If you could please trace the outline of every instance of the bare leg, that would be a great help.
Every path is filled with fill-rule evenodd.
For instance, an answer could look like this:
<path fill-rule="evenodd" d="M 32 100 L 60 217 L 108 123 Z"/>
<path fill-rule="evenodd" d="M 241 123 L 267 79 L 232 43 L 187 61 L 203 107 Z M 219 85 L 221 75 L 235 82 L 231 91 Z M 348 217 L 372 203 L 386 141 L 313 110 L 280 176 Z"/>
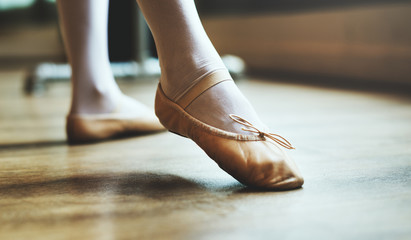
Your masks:
<path fill-rule="evenodd" d="M 162 72 L 161 81 L 162 88 L 170 99 L 176 101 L 187 91 L 206 75 L 220 69 L 225 69 L 223 62 L 205 32 L 200 20 L 193 0 L 137 0 L 137 1 L 145 16 L 152 32 L 156 43 Z M 253 108 L 231 80 L 219 84 L 208 90 L 195 100 L 185 110 L 196 118 L 208 124 L 228 131 L 237 132 L 244 134 L 249 134 L 241 130 L 242 126 L 232 121 L 228 116 L 230 114 L 236 114 L 242 116 L 247 119 L 255 125 L 263 128 L 263 126 Z"/>
<path fill-rule="evenodd" d="M 66 50 L 72 69 L 72 99 L 70 111 L 67 120 L 67 134 L 69 142 L 73 143 L 106 139 L 121 134 L 127 134 L 161 130 L 162 128 L 155 116 L 153 111 L 137 101 L 123 94 L 120 90 L 114 79 L 109 62 L 107 38 L 108 0 L 58 0 L 59 17 Z"/>
<path fill-rule="evenodd" d="M 219 166 L 238 180 L 246 185 L 272 189 L 290 189 L 300 187 L 304 182 L 295 164 L 282 148 L 293 148 L 287 140 L 278 135 L 268 133 L 250 104 L 238 89 L 233 81 L 218 81 L 227 79 L 226 70 L 218 54 L 206 34 L 199 19 L 193 0 L 137 0 L 151 28 L 158 51 L 162 74 L 156 100 L 157 113 L 167 128 L 177 133 L 190 138 L 208 154 Z M 246 119 L 259 129 L 253 129 Z M 208 88 L 208 84 L 215 82 L 219 83 Z M 241 135 L 231 134 L 226 131 L 240 133 Z M 205 123 L 219 129 L 209 128 Z M 254 136 L 244 136 L 246 134 Z"/>
<path fill-rule="evenodd" d="M 58 0 L 58 5 L 61 27 L 68 56 L 72 69 L 72 103 L 70 113 L 107 113 L 113 111 L 116 106 L 116 101 L 121 94 L 120 90 L 114 80 L 111 70 L 108 56 L 107 41 L 108 0 Z"/>

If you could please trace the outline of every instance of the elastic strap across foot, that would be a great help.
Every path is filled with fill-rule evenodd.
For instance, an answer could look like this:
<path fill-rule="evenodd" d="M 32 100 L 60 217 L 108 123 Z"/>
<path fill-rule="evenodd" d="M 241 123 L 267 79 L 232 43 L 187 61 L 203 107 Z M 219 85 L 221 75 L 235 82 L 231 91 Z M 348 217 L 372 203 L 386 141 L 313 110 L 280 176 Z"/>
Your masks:
<path fill-rule="evenodd" d="M 232 80 L 231 76 L 227 70 L 219 70 L 217 71 L 212 73 L 206 76 L 202 79 L 184 95 L 179 99 L 176 103 L 184 109 L 188 106 L 199 96 L 204 92 L 210 88 L 221 82 L 225 81 Z"/>

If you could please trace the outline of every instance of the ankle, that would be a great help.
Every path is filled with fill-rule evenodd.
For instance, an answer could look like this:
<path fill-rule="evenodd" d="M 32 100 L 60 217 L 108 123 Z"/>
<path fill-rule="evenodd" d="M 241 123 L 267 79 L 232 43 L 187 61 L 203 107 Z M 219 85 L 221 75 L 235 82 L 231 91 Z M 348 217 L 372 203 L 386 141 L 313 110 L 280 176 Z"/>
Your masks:
<path fill-rule="evenodd" d="M 93 86 L 88 88 L 83 88 L 79 91 L 73 90 L 72 100 L 71 103 L 70 114 L 88 114 L 109 113 L 115 110 L 117 106 L 119 99 L 122 94 L 119 89 L 114 88 L 110 89 Z"/>
<path fill-rule="evenodd" d="M 187 65 L 174 67 L 175 68 L 162 68 L 162 75 L 160 79 L 160 82 L 165 93 L 168 97 L 174 101 L 178 100 L 182 96 L 194 86 L 202 79 L 206 76 L 214 72 L 221 70 L 227 70 L 224 64 L 218 61 L 212 62 L 205 62 L 198 66 Z"/>

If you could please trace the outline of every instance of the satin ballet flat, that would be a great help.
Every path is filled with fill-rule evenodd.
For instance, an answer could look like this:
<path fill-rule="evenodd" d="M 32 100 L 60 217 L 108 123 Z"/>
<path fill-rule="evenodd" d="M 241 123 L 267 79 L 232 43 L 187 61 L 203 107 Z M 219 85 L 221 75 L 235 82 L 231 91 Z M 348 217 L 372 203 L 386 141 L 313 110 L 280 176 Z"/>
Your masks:
<path fill-rule="evenodd" d="M 169 131 L 191 139 L 212 159 L 225 171 L 243 184 L 252 187 L 276 190 L 283 190 L 294 189 L 302 186 L 304 181 L 295 163 L 286 153 L 284 149 L 293 149 L 292 145 L 285 139 L 279 135 L 261 131 L 255 127 L 245 119 L 238 115 L 231 114 L 227 117 L 243 126 L 242 130 L 255 133 L 252 135 L 229 132 L 206 124 L 195 118 L 185 111 L 185 108 L 201 94 L 219 83 L 225 81 L 232 81 L 231 77 L 227 71 L 217 71 L 205 77 L 176 102 L 173 101 L 167 97 L 162 89 L 161 84 L 158 85 L 155 102 L 155 112 L 160 121 Z"/>
<path fill-rule="evenodd" d="M 133 136 L 157 132 L 165 130 L 156 117 L 153 112 L 149 112 L 142 114 L 135 114 L 123 113 L 116 111 L 105 114 L 76 114 L 68 115 L 66 121 L 66 132 L 69 145 L 70 144 L 77 144 L 100 141 L 122 136 Z"/>

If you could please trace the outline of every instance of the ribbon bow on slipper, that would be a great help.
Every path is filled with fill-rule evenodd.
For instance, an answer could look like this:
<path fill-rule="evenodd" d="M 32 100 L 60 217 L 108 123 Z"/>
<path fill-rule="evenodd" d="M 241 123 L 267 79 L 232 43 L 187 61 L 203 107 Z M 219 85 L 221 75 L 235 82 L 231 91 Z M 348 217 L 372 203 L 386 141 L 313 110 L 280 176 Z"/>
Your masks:
<path fill-rule="evenodd" d="M 283 137 L 277 134 L 269 133 L 264 132 L 255 127 L 255 126 L 248 121 L 241 117 L 234 114 L 230 114 L 229 117 L 234 121 L 247 127 L 248 128 L 241 128 L 242 130 L 250 132 L 257 133 L 261 138 L 265 138 L 265 137 L 269 138 L 283 147 L 287 149 L 295 149 L 289 141 L 288 141 Z"/>

